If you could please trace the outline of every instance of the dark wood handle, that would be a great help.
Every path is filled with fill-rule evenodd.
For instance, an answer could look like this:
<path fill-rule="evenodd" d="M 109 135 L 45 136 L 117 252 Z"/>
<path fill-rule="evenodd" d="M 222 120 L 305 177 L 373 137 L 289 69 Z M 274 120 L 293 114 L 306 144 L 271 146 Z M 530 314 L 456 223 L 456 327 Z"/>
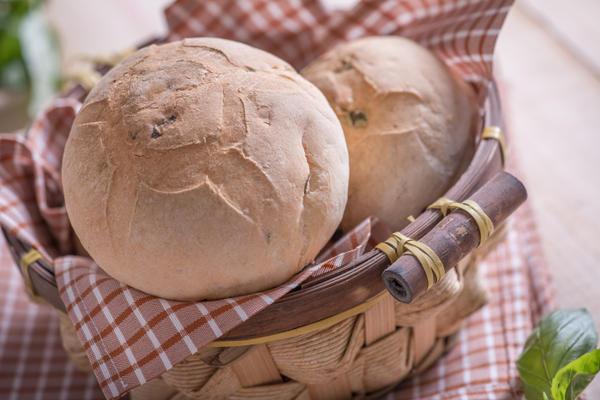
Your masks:
<path fill-rule="evenodd" d="M 474 220 L 467 214 L 459 209 L 448 215 L 420 240 L 431 248 L 439 257 L 443 263 L 446 271 L 454 267 L 479 244 L 479 230 Z M 476 202 L 490 218 L 496 227 L 515 211 L 527 199 L 527 193 L 525 188 L 519 180 L 507 172 L 499 172 L 469 198 Z M 414 256 L 408 254 L 400 257 L 381 274 L 387 290 L 398 300 L 404 303 L 409 303 L 427 289 L 427 279 L 422 267 Z"/>

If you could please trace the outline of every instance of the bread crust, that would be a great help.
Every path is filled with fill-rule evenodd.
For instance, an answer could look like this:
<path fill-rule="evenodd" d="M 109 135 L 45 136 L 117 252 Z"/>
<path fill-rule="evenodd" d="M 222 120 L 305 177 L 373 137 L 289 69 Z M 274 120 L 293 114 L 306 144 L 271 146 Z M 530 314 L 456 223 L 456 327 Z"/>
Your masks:
<path fill-rule="evenodd" d="M 109 71 L 89 95 L 76 118 L 65 148 L 62 171 L 66 207 L 73 227 L 85 249 L 106 272 L 123 283 L 158 297 L 180 300 L 216 299 L 245 294 L 271 288 L 285 281 L 313 259 L 330 238 L 340 222 L 347 198 L 348 156 L 340 123 L 321 93 L 283 61 L 273 55 L 240 43 L 214 38 L 194 38 L 140 50 Z"/>
<path fill-rule="evenodd" d="M 389 36 L 364 38 L 340 45 L 313 62 L 301 72 L 324 93 L 342 123 L 350 155 L 350 179 L 348 203 L 341 227 L 347 231 L 368 216 L 376 216 L 397 231 L 408 223 L 407 216 L 420 214 L 424 208 L 444 193 L 457 178 L 466 158 L 471 158 L 475 142 L 473 128 L 476 115 L 474 96 L 471 89 L 453 75 L 442 61 L 428 50 L 405 38 Z"/>

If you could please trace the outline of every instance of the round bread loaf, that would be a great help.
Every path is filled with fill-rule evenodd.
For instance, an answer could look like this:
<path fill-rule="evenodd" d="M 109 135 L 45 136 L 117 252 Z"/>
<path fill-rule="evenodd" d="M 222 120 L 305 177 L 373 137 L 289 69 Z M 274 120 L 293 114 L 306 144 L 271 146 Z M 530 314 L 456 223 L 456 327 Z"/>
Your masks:
<path fill-rule="evenodd" d="M 170 299 L 191 300 L 223 298 L 268 289 L 285 281 L 313 259 L 330 238 L 341 220 L 346 202 L 349 169 L 347 151 L 341 126 L 323 95 L 282 60 L 265 52 L 240 43 L 214 38 L 196 38 L 140 50 L 112 69 L 90 93 L 76 118 L 65 148 L 62 169 L 65 203 L 71 223 L 82 244 L 99 266 L 119 281 L 150 294 Z"/>
<path fill-rule="evenodd" d="M 371 37 L 343 44 L 328 52 L 305 68 L 301 73 L 324 93 L 342 123 L 350 155 L 350 181 L 348 202 L 341 228 L 348 230 L 368 216 L 376 216 L 397 231 L 408 223 L 407 216 L 420 214 L 425 207 L 442 195 L 456 179 L 467 159 L 471 156 L 474 145 L 473 123 L 476 115 L 474 101 L 470 88 L 453 76 L 444 63 L 428 50 L 407 39 L 396 37 Z"/>

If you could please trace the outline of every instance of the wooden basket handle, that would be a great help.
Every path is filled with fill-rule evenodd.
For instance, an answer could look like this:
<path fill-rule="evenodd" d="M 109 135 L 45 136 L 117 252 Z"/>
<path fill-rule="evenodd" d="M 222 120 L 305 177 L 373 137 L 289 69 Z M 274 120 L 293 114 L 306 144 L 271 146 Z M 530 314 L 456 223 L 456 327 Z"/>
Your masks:
<path fill-rule="evenodd" d="M 474 218 L 468 213 L 459 208 L 449 214 L 430 231 L 420 239 L 419 244 L 423 244 L 433 252 L 433 258 L 438 257 L 437 262 L 441 262 L 445 272 L 454 267 L 468 254 L 480 244 L 480 228 Z M 498 173 L 471 196 L 470 200 L 476 203 L 496 227 L 515 211 L 527 199 L 527 191 L 521 182 L 511 174 L 502 171 Z M 428 289 L 428 281 L 423 263 L 419 261 L 415 255 L 405 252 L 382 273 L 382 278 L 387 289 L 393 297 L 404 303 L 409 303 Z"/>

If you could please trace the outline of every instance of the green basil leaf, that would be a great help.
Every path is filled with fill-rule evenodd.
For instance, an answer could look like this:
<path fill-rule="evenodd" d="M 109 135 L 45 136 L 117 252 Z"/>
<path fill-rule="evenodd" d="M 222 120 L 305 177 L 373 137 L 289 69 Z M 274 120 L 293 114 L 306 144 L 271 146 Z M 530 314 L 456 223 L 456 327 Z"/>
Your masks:
<path fill-rule="evenodd" d="M 523 351 L 517 362 L 517 368 L 523 384 L 525 397 L 529 400 L 543 400 L 545 395 L 551 399 L 551 391 L 552 381 L 556 373 L 563 367 L 582 355 L 595 349 L 598 340 L 598 336 L 592 319 L 586 309 L 577 309 L 573 310 L 559 310 L 551 313 L 543 319 L 527 340 Z"/>
<path fill-rule="evenodd" d="M 551 389 L 553 400 L 574 400 L 578 397 L 594 378 L 596 374 L 600 371 L 600 349 L 595 350 L 585 354 L 560 369 L 553 378 Z"/>

